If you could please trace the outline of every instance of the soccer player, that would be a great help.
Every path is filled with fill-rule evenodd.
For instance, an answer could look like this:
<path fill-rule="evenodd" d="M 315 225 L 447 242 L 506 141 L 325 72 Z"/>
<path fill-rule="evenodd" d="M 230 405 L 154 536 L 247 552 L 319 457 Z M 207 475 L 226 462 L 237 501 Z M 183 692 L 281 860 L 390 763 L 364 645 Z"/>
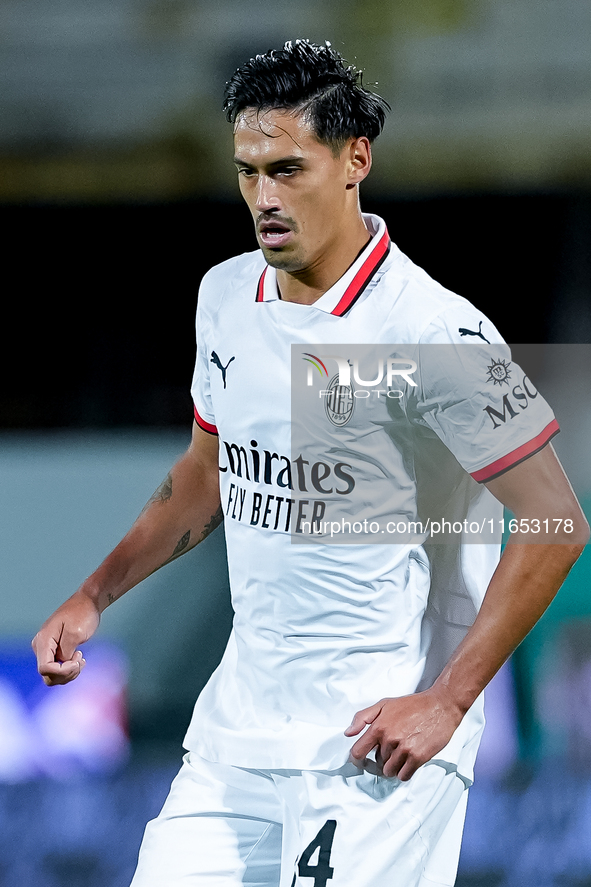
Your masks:
<path fill-rule="evenodd" d="M 78 647 L 96 631 L 102 611 L 151 573 L 199 543 L 224 519 L 235 620 L 223 660 L 197 701 L 185 742 L 188 753 L 159 816 L 146 829 L 133 887 L 181 886 L 333 887 L 449 887 L 455 880 L 468 787 L 482 726 L 482 691 L 552 600 L 589 535 L 586 521 L 549 441 L 559 429 L 550 408 L 517 365 L 491 322 L 468 302 L 437 284 L 394 246 L 381 219 L 360 212 L 359 187 L 371 169 L 371 144 L 382 129 L 387 107 L 330 46 L 297 41 L 248 61 L 226 85 L 225 109 L 234 129 L 235 161 L 242 195 L 252 213 L 259 249 L 214 266 L 201 283 L 197 317 L 197 360 L 192 389 L 195 409 L 192 443 L 122 541 L 88 580 L 46 621 L 33 643 L 45 683 L 62 684 L 77 677 L 85 663 Z M 330 441 L 325 451 L 291 452 L 290 360 L 326 376 L 324 395 L 315 400 L 307 421 Z M 390 371 L 407 345 L 407 374 L 362 405 L 357 363 L 349 380 L 347 350 L 361 344 L 386 348 Z M 430 495 L 436 517 L 465 528 L 457 542 L 384 538 L 383 520 L 394 514 L 417 519 Z M 466 531 L 491 503 L 510 507 L 518 524 L 499 561 L 499 545 L 469 542 Z M 366 526 L 369 506 L 380 539 L 327 539 L 326 513 Z M 340 357 L 345 377 L 328 380 L 327 361 Z M 542 532 L 552 519 L 561 533 Z M 539 544 L 527 545 L 536 526 Z"/>

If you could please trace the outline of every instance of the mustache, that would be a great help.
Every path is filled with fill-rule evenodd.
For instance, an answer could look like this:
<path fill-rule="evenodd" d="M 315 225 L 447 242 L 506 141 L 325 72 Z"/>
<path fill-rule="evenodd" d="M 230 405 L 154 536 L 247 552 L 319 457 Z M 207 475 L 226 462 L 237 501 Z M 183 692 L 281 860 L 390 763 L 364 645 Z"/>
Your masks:
<path fill-rule="evenodd" d="M 299 227 L 293 218 L 274 212 L 261 212 L 255 221 L 255 226 L 258 233 L 263 227 L 276 226 L 283 227 L 287 230 L 291 230 L 295 233 L 299 233 Z"/>

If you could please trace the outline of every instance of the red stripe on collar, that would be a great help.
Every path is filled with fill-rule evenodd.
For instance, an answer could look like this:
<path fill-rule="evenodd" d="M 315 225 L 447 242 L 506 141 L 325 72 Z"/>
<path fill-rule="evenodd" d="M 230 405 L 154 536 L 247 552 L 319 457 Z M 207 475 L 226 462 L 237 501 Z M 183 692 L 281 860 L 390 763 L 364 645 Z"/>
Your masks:
<path fill-rule="evenodd" d="M 349 285 L 331 314 L 342 317 L 356 302 L 388 255 L 390 248 L 390 238 L 387 230 L 385 230 L 380 240 L 373 249 Z"/>
<path fill-rule="evenodd" d="M 264 301 L 264 281 L 268 266 L 266 266 L 262 273 L 257 286 L 256 302 L 260 302 Z"/>
<path fill-rule="evenodd" d="M 331 314 L 342 317 L 353 305 L 365 289 L 389 253 L 390 247 L 390 238 L 387 230 L 385 230 L 379 242 L 374 246 Z M 264 302 L 264 283 L 268 266 L 266 266 L 259 279 L 255 302 Z"/>

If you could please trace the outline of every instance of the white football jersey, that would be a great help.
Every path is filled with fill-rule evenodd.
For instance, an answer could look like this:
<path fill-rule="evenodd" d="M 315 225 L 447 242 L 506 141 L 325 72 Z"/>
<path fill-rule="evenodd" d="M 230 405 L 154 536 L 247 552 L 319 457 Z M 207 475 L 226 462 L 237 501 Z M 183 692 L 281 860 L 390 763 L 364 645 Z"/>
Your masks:
<path fill-rule="evenodd" d="M 469 302 L 440 286 L 392 244 L 382 219 L 366 215 L 372 240 L 341 279 L 311 306 L 281 300 L 275 274 L 259 250 L 232 259 L 211 269 L 201 283 L 197 314 L 197 358 L 192 390 L 197 423 L 219 437 L 220 483 L 235 620 L 224 658 L 198 699 L 184 745 L 209 760 L 253 768 L 336 769 L 346 761 L 353 741 L 343 735 L 355 712 L 387 696 L 402 696 L 430 684 L 472 622 L 498 560 L 502 508 L 482 484 L 543 447 L 559 429 L 550 408 L 512 359 L 508 348 L 490 321 Z M 477 701 L 439 757 L 469 780 L 483 723 L 482 700 Z M 376 389 L 378 376 L 354 361 L 360 346 L 384 355 L 382 396 Z M 293 384 L 313 393 L 314 405 L 292 417 Z M 470 528 L 488 528 L 487 545 Z M 350 366 L 349 386 L 335 371 Z M 412 533 L 395 532 L 412 522 Z M 440 535 L 445 520 L 451 532 Z"/>

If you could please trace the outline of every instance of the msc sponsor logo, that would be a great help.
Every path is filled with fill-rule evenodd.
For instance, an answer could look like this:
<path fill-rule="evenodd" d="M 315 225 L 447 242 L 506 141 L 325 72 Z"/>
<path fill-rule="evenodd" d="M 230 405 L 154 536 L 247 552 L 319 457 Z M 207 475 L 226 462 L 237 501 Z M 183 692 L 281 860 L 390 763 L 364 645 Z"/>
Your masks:
<path fill-rule="evenodd" d="M 520 384 L 515 385 L 512 390 L 504 395 L 498 409 L 491 406 L 485 407 L 483 411 L 487 413 L 495 429 L 499 428 L 508 421 L 512 420 L 526 410 L 531 402 L 538 396 L 538 392 L 528 377 L 524 376 Z"/>
<path fill-rule="evenodd" d="M 511 376 L 510 368 L 511 362 L 500 360 L 495 361 L 494 359 L 487 369 L 487 382 L 492 382 L 496 385 L 502 386 L 504 384 L 509 385 L 509 380 Z"/>

